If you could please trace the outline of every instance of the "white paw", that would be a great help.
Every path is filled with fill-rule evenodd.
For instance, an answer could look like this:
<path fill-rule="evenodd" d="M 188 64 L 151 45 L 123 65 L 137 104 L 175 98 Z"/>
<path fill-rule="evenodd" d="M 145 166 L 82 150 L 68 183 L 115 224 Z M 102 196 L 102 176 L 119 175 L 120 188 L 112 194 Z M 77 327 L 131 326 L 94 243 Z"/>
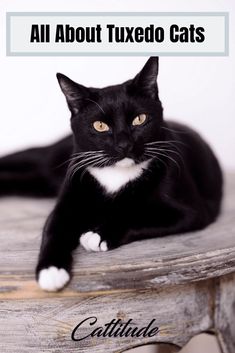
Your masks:
<path fill-rule="evenodd" d="M 56 291 L 64 287 L 67 282 L 69 281 L 70 277 L 67 271 L 63 268 L 59 269 L 55 266 L 51 266 L 50 268 L 44 269 L 39 272 L 39 276 L 38 281 L 39 285 L 43 290 L 48 291 Z"/>
<path fill-rule="evenodd" d="M 97 252 L 102 251 L 107 251 L 108 249 L 106 240 L 101 242 L 101 238 L 99 234 L 91 231 L 88 232 L 83 234 L 82 234 L 80 238 L 80 243 L 85 250 L 89 251 L 93 251 Z"/>

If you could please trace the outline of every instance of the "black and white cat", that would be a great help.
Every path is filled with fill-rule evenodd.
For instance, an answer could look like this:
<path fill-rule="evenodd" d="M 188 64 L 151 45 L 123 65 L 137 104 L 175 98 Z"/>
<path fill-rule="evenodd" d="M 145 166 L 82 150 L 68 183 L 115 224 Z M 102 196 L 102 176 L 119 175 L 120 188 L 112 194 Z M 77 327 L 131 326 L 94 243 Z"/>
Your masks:
<path fill-rule="evenodd" d="M 62 74 L 57 75 L 59 83 L 67 101 L 71 114 L 71 126 L 74 134 L 53 145 L 42 148 L 36 148 L 6 156 L 0 160 L 0 195 L 13 194 L 44 197 L 58 195 L 57 204 L 45 224 L 36 274 L 41 289 L 53 291 L 63 288 L 69 280 L 72 263 L 72 252 L 79 243 L 88 251 L 105 251 L 133 241 L 201 229 L 214 221 L 219 213 L 222 195 L 222 173 L 216 158 L 210 148 L 196 132 L 183 125 L 163 120 L 163 109 L 158 96 L 157 78 L 158 70 L 158 57 L 151 57 L 141 71 L 135 78 L 121 84 L 100 89 L 88 88 L 74 82 Z M 69 160 L 69 166 L 63 163 Z"/>

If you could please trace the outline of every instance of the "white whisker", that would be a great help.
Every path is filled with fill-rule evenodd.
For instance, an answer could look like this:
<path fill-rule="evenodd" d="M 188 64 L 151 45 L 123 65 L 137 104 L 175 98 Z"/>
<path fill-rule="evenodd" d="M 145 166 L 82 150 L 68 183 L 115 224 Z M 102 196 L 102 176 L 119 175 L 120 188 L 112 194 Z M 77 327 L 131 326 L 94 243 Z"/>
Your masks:
<path fill-rule="evenodd" d="M 178 155 L 184 165 L 184 161 L 182 155 L 177 151 L 170 149 L 161 148 L 155 147 L 147 147 L 146 150 L 154 152 L 157 151 L 163 152 L 167 152 L 176 153 L 174 154 Z"/>
<path fill-rule="evenodd" d="M 166 170 L 168 166 L 167 166 L 166 162 L 162 160 L 159 156 L 155 156 L 157 155 L 150 152 L 145 152 L 144 155 L 145 155 L 152 158 L 156 159 L 156 160 L 161 162 L 162 163 L 163 163 L 166 168 Z"/>
<path fill-rule="evenodd" d="M 103 160 L 96 162 L 93 164 L 92 163 L 92 167 L 96 167 L 100 168 L 106 164 L 106 162 L 107 162 L 111 159 L 107 158 L 104 158 Z"/>
<path fill-rule="evenodd" d="M 100 160 L 95 162 L 88 165 L 87 167 L 97 167 L 99 168 L 106 164 L 106 162 L 111 158 L 104 157 L 104 158 Z M 84 175 L 87 171 L 87 168 L 85 168 L 82 173 L 80 179 L 81 180 Z"/>
<path fill-rule="evenodd" d="M 174 163 L 175 163 L 178 168 L 179 172 L 181 169 L 179 163 L 173 158 L 167 154 L 165 154 L 162 152 L 155 151 L 151 153 L 154 155 L 156 155 L 156 157 L 159 156 L 159 155 L 169 159 Z"/>
<path fill-rule="evenodd" d="M 54 168 L 58 168 L 69 162 L 77 160 L 83 158 L 84 155 L 86 157 L 96 155 L 100 154 L 99 155 L 103 154 L 104 151 L 102 150 L 98 150 L 100 151 L 90 151 L 75 153 L 72 154 L 69 159 L 68 159 L 57 166 Z"/>
<path fill-rule="evenodd" d="M 177 130 L 162 126 L 161 128 L 166 130 L 177 134 L 177 133 L 182 134 L 189 134 L 189 132 L 187 131 L 183 131 Z"/>
<path fill-rule="evenodd" d="M 103 160 L 104 156 L 98 155 L 100 156 L 95 156 L 86 158 L 81 161 L 77 163 L 72 165 L 68 172 L 71 179 L 75 174 L 76 172 L 82 168 L 86 168 L 91 165 L 95 163 L 96 162 Z"/>
<path fill-rule="evenodd" d="M 162 144 L 170 144 L 179 143 L 184 145 L 186 144 L 181 141 L 177 140 L 167 140 L 165 141 L 154 141 L 146 143 L 144 144 L 147 145 Z"/>
<path fill-rule="evenodd" d="M 95 154 L 102 153 L 105 151 L 101 150 L 96 150 L 92 151 L 88 151 L 80 152 L 73 153 L 74 156 L 80 155 Z"/>

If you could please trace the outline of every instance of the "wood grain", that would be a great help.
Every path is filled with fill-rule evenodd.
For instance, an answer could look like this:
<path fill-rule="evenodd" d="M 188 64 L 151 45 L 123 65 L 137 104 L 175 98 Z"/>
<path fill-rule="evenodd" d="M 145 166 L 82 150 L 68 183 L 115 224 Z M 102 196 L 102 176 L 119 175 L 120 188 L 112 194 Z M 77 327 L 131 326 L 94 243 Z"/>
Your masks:
<path fill-rule="evenodd" d="M 234 175 L 230 175 L 228 182 L 228 188 L 223 213 L 217 222 L 202 231 L 180 235 L 136 242 L 105 253 L 88 253 L 82 249 L 78 249 L 74 255 L 74 277 L 69 287 L 68 291 L 78 292 L 105 291 L 127 289 L 136 289 L 157 288 L 170 285 L 181 284 L 221 276 L 235 271 L 235 180 Z M 20 199 L 11 198 L 0 201 L 0 245 L 1 249 L 0 264 L 0 298 L 13 297 L 16 290 L 24 296 L 30 286 L 34 287 L 34 270 L 38 253 L 41 236 L 41 230 L 46 216 L 52 207 L 54 202 L 50 200 Z M 36 295 L 37 291 L 33 291 L 32 295 Z"/>
<path fill-rule="evenodd" d="M 34 278 L 34 270 L 38 254 L 43 224 L 47 215 L 54 205 L 54 200 L 43 200 L 12 198 L 0 199 L 0 353 L 61 352 L 120 352 L 125 349 L 144 344 L 156 342 L 164 342 L 182 346 L 194 335 L 209 330 L 215 331 L 219 336 L 223 353 L 234 353 L 235 345 L 231 338 L 234 334 L 235 272 L 235 174 L 227 176 L 225 201 L 222 214 L 218 221 L 203 231 L 132 243 L 106 253 L 88 253 L 79 248 L 74 252 L 74 262 L 73 279 L 65 290 L 58 293 L 45 293 L 38 288 Z M 146 339 L 121 338 L 85 340 L 79 343 L 72 341 L 70 336 L 73 328 L 82 319 L 91 315 L 97 316 L 99 324 L 103 325 L 113 318 L 121 317 L 124 321 L 131 317 L 140 327 L 148 324 L 155 316 L 161 332 L 155 337 Z M 84 333 L 90 328 L 84 326 Z"/>
<path fill-rule="evenodd" d="M 216 293 L 216 302 L 215 321 L 215 325 L 220 344 L 222 349 L 223 353 L 228 353 L 235 352 L 235 273 L 228 275 L 221 278 L 218 281 Z"/>
<path fill-rule="evenodd" d="M 173 343 L 180 346 L 184 345 L 189 339 L 203 330 L 207 330 L 212 326 L 213 294 L 213 284 L 206 285 L 198 283 L 183 286 L 181 291 L 179 288 L 162 289 L 151 291 L 142 291 L 127 293 L 118 293 L 78 297 L 74 296 L 69 298 L 62 297 L 58 298 L 50 297 L 37 300 L 18 300 L 1 302 L 1 326 L 3 330 L 0 336 L 0 342 L 1 352 L 8 353 L 25 352 L 29 353 L 34 352 L 74 352 L 78 351 L 83 353 L 94 352 L 117 352 L 146 343 L 160 342 Z M 109 338 L 97 337 L 79 342 L 71 341 L 71 332 L 78 323 L 89 316 L 95 316 L 99 319 L 95 327 L 101 326 L 113 319 L 121 318 L 124 323 L 131 318 L 138 327 L 144 327 L 155 317 L 157 325 L 160 329 L 160 333 L 156 336 L 151 338 Z M 81 329 L 81 335 L 85 336 L 91 332 L 91 327 L 87 324 Z"/>

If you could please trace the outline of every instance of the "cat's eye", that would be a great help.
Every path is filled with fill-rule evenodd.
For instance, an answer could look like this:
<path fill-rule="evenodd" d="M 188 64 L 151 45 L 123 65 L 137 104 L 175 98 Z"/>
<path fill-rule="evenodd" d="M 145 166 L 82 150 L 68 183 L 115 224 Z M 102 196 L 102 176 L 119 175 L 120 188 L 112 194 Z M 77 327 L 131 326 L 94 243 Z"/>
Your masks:
<path fill-rule="evenodd" d="M 99 132 L 102 132 L 109 131 L 109 126 L 105 123 L 101 121 L 95 121 L 93 124 L 94 129 Z"/>
<path fill-rule="evenodd" d="M 147 118 L 146 114 L 142 113 L 144 114 L 140 114 L 132 121 L 132 125 L 135 126 L 141 125 L 145 122 Z"/>

